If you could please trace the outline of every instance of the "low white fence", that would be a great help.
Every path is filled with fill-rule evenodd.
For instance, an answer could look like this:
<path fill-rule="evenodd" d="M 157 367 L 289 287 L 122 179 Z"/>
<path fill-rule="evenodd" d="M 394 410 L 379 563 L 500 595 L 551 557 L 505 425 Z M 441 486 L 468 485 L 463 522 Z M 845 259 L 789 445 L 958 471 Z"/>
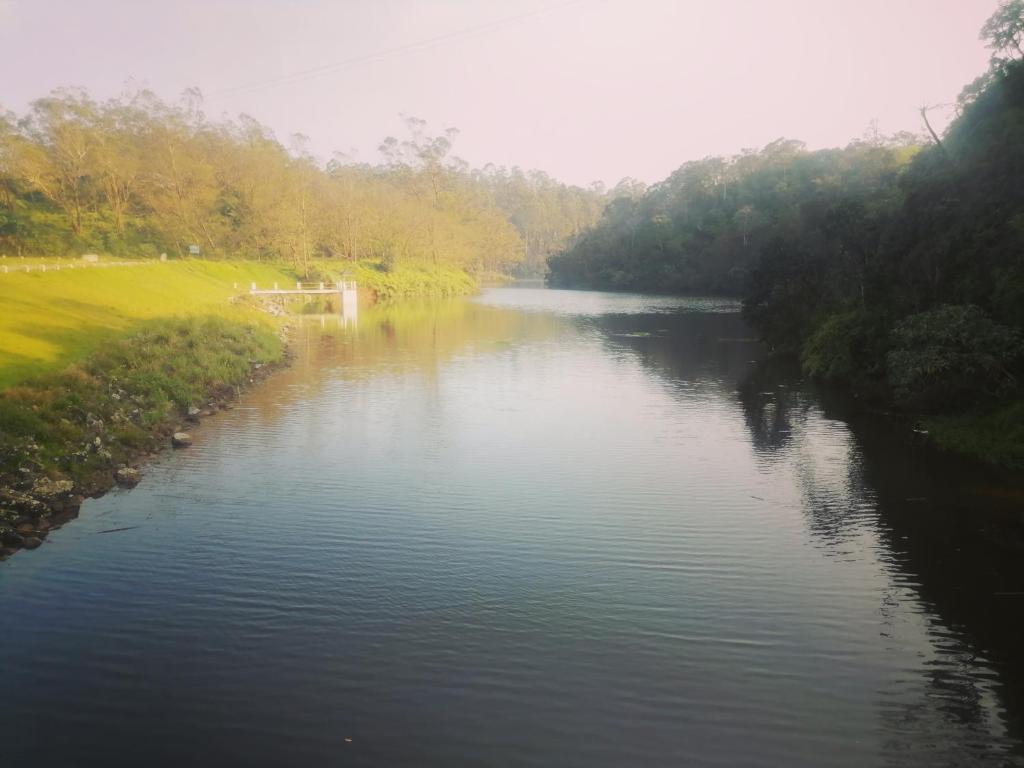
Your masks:
<path fill-rule="evenodd" d="M 150 263 L 137 261 L 77 262 L 68 261 L 68 262 L 45 264 L 22 264 L 14 263 L 15 260 L 2 259 L 0 263 L 0 274 L 24 273 L 29 272 L 50 272 L 74 269 L 99 268 L 134 266 Z"/>
<path fill-rule="evenodd" d="M 275 281 L 271 287 L 260 288 L 255 282 L 251 283 L 250 293 L 258 295 L 293 294 L 324 294 L 345 293 L 357 290 L 357 285 L 355 281 L 339 281 L 335 283 L 320 282 L 316 283 L 305 282 L 296 282 L 293 289 L 290 285 L 282 287 Z"/>

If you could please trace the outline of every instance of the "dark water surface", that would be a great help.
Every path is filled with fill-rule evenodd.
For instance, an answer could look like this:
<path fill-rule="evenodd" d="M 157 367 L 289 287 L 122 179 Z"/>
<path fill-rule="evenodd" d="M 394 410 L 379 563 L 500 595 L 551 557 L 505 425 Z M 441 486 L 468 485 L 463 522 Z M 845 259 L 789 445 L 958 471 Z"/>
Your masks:
<path fill-rule="evenodd" d="M 1024 498 L 933 456 L 895 426 L 850 416 L 771 363 L 729 302 L 506 288 L 472 300 L 364 311 L 356 327 L 316 320 L 300 332 L 297 364 L 198 429 L 194 448 L 158 458 L 138 488 L 86 503 L 79 519 L 51 535 L 43 548 L 0 563 L 0 764 L 14 766 L 638 766 L 1023 765 L 1024 556 L 1010 533 Z"/>

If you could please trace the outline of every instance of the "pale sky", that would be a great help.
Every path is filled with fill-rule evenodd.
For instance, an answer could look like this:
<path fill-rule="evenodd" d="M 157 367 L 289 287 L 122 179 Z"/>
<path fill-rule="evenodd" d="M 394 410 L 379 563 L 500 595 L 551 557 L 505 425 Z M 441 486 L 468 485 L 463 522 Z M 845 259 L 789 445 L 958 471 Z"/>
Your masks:
<path fill-rule="evenodd" d="M 627 175 L 649 182 L 660 180 L 686 160 L 758 147 L 780 137 L 802 139 L 812 148 L 844 145 L 878 119 L 880 131 L 921 130 L 919 106 L 953 102 L 962 87 L 986 68 L 988 55 L 977 33 L 998 2 L 992 0 L 418 0 L 0 0 L 0 105 L 18 112 L 56 86 L 84 86 L 100 99 L 142 84 L 170 101 L 191 85 L 202 89 L 208 116 L 249 114 L 271 127 L 284 142 L 293 132 L 308 135 L 314 152 L 326 160 L 334 150 L 357 151 L 358 160 L 375 161 L 377 144 L 387 135 L 401 135 L 400 112 L 424 118 L 439 130 L 450 125 L 461 129 L 455 152 L 477 167 L 489 162 L 541 169 L 569 183 L 614 182 Z"/>

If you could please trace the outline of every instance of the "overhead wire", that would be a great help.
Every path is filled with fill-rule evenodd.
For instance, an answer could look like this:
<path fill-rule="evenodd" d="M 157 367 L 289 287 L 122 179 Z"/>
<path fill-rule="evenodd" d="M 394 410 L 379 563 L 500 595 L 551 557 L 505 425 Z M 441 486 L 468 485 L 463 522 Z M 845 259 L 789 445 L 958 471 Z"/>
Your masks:
<path fill-rule="evenodd" d="M 334 62 L 258 81 L 216 90 L 209 95 L 218 96 L 246 93 L 266 88 L 291 84 L 307 79 L 342 71 L 355 66 L 477 35 L 498 30 L 503 27 L 535 17 L 555 12 L 584 2 L 584 0 L 571 0 L 528 12 L 506 17 L 489 22 L 457 30 L 433 37 L 383 50 L 351 57 Z"/>

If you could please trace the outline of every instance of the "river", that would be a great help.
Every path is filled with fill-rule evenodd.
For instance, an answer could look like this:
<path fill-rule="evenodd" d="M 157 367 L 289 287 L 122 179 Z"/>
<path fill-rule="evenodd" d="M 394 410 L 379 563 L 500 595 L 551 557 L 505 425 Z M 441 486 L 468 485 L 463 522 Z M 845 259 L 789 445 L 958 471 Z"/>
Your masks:
<path fill-rule="evenodd" d="M 910 766 L 1024 765 L 1024 556 L 1007 531 L 1023 497 L 936 455 L 902 427 L 851 412 L 770 359 L 729 301 L 497 287 L 476 298 L 365 309 L 355 325 L 332 318 L 307 318 L 297 332 L 295 363 L 195 430 L 195 446 L 158 457 L 138 487 L 86 502 L 78 519 L 51 534 L 43 547 L 0 564 L 0 759 L 9 766 L 343 765 L 348 766 Z"/>

